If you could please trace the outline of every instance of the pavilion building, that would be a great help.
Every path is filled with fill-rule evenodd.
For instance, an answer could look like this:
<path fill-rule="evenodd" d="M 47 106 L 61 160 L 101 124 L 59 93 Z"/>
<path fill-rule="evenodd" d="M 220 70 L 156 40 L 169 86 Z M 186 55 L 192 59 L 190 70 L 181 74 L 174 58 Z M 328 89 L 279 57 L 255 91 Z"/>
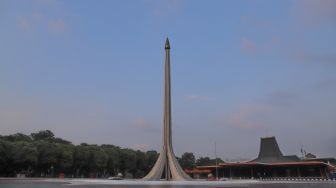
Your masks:
<path fill-rule="evenodd" d="M 260 148 L 258 157 L 250 161 L 244 162 L 226 162 L 211 166 L 198 166 L 194 169 L 185 171 L 194 178 L 207 178 L 210 171 L 213 177 L 225 178 L 242 178 L 246 179 L 255 178 L 273 178 L 277 177 L 282 178 L 302 178 L 306 177 L 315 178 L 328 178 L 332 172 L 335 172 L 336 168 L 335 158 L 325 158 L 301 159 L 295 155 L 283 155 L 278 145 L 275 137 L 263 137 L 260 142 Z M 218 171 L 218 177 L 216 174 Z"/>

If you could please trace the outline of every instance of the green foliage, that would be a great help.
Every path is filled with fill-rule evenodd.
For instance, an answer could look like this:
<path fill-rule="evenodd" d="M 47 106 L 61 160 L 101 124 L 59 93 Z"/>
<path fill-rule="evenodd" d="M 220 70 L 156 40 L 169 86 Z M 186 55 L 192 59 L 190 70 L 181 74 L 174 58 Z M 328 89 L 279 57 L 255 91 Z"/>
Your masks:
<path fill-rule="evenodd" d="M 2 136 L 1 139 L 13 142 L 21 141 L 30 142 L 32 141 L 31 137 L 27 135 L 21 133 L 17 133 L 15 134 L 6 136 Z"/>
<path fill-rule="evenodd" d="M 55 137 L 53 132 L 49 130 L 45 130 L 30 134 L 30 136 L 21 133 L 5 136 L 0 136 L 0 176 L 14 176 L 18 173 L 23 173 L 27 176 L 39 177 L 43 176 L 50 177 L 56 177 L 63 172 L 66 177 L 105 177 L 114 176 L 121 173 L 130 177 L 140 178 L 147 174 L 154 165 L 159 155 L 156 151 L 150 151 L 144 152 L 139 150 L 125 149 L 112 145 L 92 145 L 85 143 L 78 145 L 74 145 L 70 142 L 61 138 Z M 193 153 L 185 153 L 178 160 L 183 168 L 193 168 L 197 165 L 210 165 L 215 164 L 213 159 L 207 157 L 198 159 L 196 162 Z"/>
<path fill-rule="evenodd" d="M 59 144 L 57 146 L 57 150 L 56 164 L 58 169 L 59 167 L 60 171 L 66 171 L 70 168 L 72 167 L 74 159 L 73 161 L 73 158 L 74 146 L 71 145 Z"/>
<path fill-rule="evenodd" d="M 46 139 L 46 141 L 53 142 L 53 143 L 66 144 L 71 144 L 71 142 L 60 138 L 49 137 L 51 138 Z"/>
<path fill-rule="evenodd" d="M 184 153 L 179 161 L 180 164 L 183 169 L 192 169 L 196 166 L 195 157 L 193 153 L 185 152 L 187 153 Z"/>
<path fill-rule="evenodd" d="M 49 139 L 54 137 L 54 134 L 49 130 L 42 130 L 44 131 L 40 131 L 36 133 L 32 133 L 31 136 L 35 141 L 42 140 L 44 140 Z"/>
<path fill-rule="evenodd" d="M 35 143 L 37 144 L 36 145 L 38 153 L 38 165 L 42 166 L 46 166 L 48 167 L 56 163 L 57 161 L 58 148 L 57 148 L 56 144 L 50 143 L 43 141 L 39 141 Z"/>
<path fill-rule="evenodd" d="M 107 159 L 106 170 L 108 174 L 113 175 L 111 176 L 117 175 L 120 158 L 119 157 L 119 152 L 120 148 L 110 145 L 103 145 L 101 146 L 107 155 Z"/>
<path fill-rule="evenodd" d="M 134 173 L 136 169 L 136 152 L 135 154 L 134 150 L 128 149 L 121 149 L 119 155 L 120 159 L 119 160 L 119 167 L 120 171 L 124 174 L 129 173 Z"/>
<path fill-rule="evenodd" d="M 11 176 L 15 170 L 13 164 L 13 158 L 14 152 L 12 148 L 13 148 L 13 143 L 10 142 L 5 140 L 0 140 L 0 175 L 5 176 Z"/>
<path fill-rule="evenodd" d="M 19 169 L 26 169 L 33 166 L 37 164 L 38 158 L 38 153 L 37 149 L 32 143 L 26 142 L 14 142 L 12 146 L 13 156 L 12 154 L 13 159 L 13 163 L 16 164 Z"/>
<path fill-rule="evenodd" d="M 208 157 L 199 157 L 201 158 L 197 159 L 196 164 L 198 166 L 206 166 L 212 164 L 211 161 L 212 160 Z"/>
<path fill-rule="evenodd" d="M 219 158 L 211 159 L 208 157 L 200 157 L 200 158 L 196 160 L 196 165 L 199 166 L 205 166 L 214 165 L 225 162 L 223 160 Z"/>
<path fill-rule="evenodd" d="M 151 150 L 152 151 L 147 151 L 146 154 L 146 159 L 147 163 L 145 169 L 145 171 L 150 171 L 151 169 L 154 165 L 159 155 L 160 154 L 155 151 Z"/>

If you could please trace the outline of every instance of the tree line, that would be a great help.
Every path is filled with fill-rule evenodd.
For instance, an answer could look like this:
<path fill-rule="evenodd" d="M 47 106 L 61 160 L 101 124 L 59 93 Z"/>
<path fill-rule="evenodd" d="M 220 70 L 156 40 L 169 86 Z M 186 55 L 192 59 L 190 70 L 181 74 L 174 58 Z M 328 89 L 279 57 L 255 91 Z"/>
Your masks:
<path fill-rule="evenodd" d="M 0 177 L 12 177 L 18 174 L 23 174 L 29 177 L 56 177 L 60 176 L 71 177 L 89 177 L 100 178 L 114 176 L 120 173 L 130 178 L 140 178 L 147 174 L 153 166 L 159 154 L 155 151 L 144 151 L 129 149 L 107 144 L 99 145 L 83 143 L 75 145 L 68 141 L 54 136 L 53 132 L 49 130 L 44 130 L 28 135 L 20 133 L 4 136 L 0 136 Z M 211 159 L 208 157 L 201 157 L 196 160 L 193 153 L 185 152 L 178 160 L 183 169 L 192 169 L 196 166 L 212 165 L 223 161 L 220 159 Z"/>

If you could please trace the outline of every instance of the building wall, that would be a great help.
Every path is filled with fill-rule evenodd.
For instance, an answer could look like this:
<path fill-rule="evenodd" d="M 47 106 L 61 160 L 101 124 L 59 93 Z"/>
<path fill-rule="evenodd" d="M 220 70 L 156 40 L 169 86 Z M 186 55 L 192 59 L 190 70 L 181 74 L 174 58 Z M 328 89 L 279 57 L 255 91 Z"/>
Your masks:
<path fill-rule="evenodd" d="M 243 179 L 258 178 L 284 177 L 315 177 L 324 178 L 328 177 L 328 172 L 326 168 L 321 166 L 307 166 L 303 167 L 293 166 L 283 166 L 277 167 L 279 166 L 273 167 L 266 166 L 264 167 L 259 166 L 255 166 L 253 167 L 239 167 L 223 168 L 219 168 L 218 171 L 218 177 L 220 178 L 224 177 L 225 178 L 239 178 Z M 212 169 L 211 170 L 213 175 L 216 176 L 216 171 Z"/>

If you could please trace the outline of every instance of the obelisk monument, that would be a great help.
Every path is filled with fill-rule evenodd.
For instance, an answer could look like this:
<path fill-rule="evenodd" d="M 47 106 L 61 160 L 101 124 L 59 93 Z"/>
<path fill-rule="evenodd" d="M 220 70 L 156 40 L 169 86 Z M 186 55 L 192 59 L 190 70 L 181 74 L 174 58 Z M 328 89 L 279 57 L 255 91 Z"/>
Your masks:
<path fill-rule="evenodd" d="M 167 37 L 165 45 L 165 69 L 164 92 L 164 112 L 163 125 L 164 123 L 163 132 L 164 136 L 163 141 L 163 146 L 161 150 L 160 154 L 154 166 L 151 170 L 142 180 L 159 180 L 162 178 L 168 181 L 172 181 L 191 180 L 191 179 L 183 170 L 176 159 L 172 146 L 172 138 L 171 115 L 171 90 L 170 67 L 170 43 Z"/>

